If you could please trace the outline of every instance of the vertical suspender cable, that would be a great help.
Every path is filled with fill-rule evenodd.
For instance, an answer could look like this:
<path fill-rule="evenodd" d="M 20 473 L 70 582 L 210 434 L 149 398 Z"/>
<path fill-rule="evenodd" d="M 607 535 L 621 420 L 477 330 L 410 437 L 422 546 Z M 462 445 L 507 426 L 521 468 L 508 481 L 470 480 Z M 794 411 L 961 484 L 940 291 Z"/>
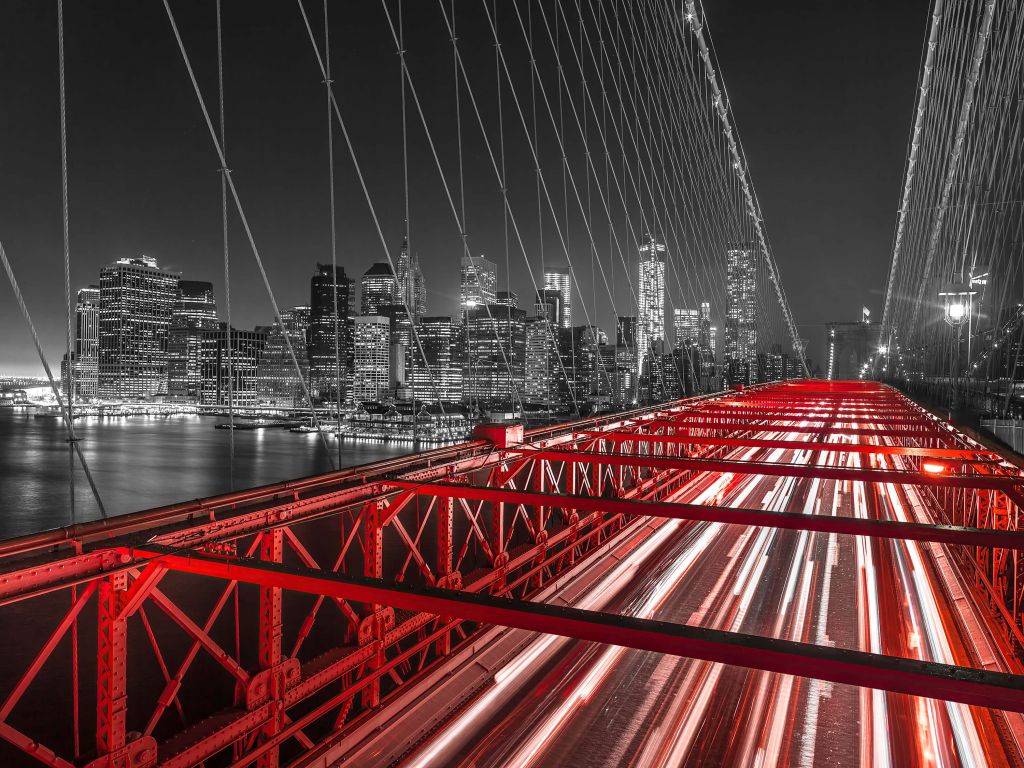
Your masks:
<path fill-rule="evenodd" d="M 991 31 L 995 7 L 995 0 L 987 0 L 981 25 L 976 38 L 970 71 L 965 85 L 954 142 L 949 157 L 938 207 L 929 238 L 922 275 L 923 279 L 917 292 L 909 325 L 911 329 L 916 323 L 924 293 L 925 288 L 929 283 L 927 279 L 936 254 L 955 178 L 958 172 L 966 133 L 973 111 L 973 105 L 976 87 Z"/>
<path fill-rule="evenodd" d="M 71 302 L 68 185 L 65 72 L 63 10 L 63 0 L 58 0 L 57 5 L 58 35 L 59 105 L 61 159 L 63 246 L 64 286 L 66 317 L 66 374 L 64 384 L 67 398 L 69 446 L 69 494 L 71 522 L 75 521 L 74 457 L 74 448 L 69 444 L 77 440 L 74 430 L 74 414 L 73 410 L 74 390 L 74 376 L 72 335 L 73 331 Z"/>
<path fill-rule="evenodd" d="M 223 263 L 225 287 L 226 324 L 225 349 L 227 368 L 227 390 L 229 417 L 229 490 L 234 491 L 234 461 L 235 457 L 234 414 L 234 376 L 232 346 L 233 331 L 231 313 L 229 245 L 227 198 L 227 178 L 229 171 L 226 165 L 226 141 L 224 93 L 221 0 L 216 0 L 216 22 L 217 44 L 219 123 L 221 154 L 221 200 Z"/>
<path fill-rule="evenodd" d="M 64 50 L 63 0 L 57 0 L 59 90 L 61 162 L 64 285 L 66 312 L 66 377 L 65 382 L 67 398 L 69 442 L 68 449 L 70 523 L 75 524 L 75 490 L 74 457 L 76 445 L 73 404 L 75 382 L 72 337 L 73 330 L 70 279 L 70 261 L 66 105 L 65 57 Z M 72 703 L 72 720 L 73 754 L 77 758 L 81 753 L 80 732 L 80 716 L 78 678 L 79 671 L 78 644 L 78 619 L 76 615 L 71 627 Z M 77 602 L 77 587 L 71 587 L 72 606 Z"/>
<path fill-rule="evenodd" d="M 402 293 L 402 302 L 406 309 L 407 318 L 411 326 L 419 320 L 416 314 L 415 275 L 412 264 L 412 250 L 410 240 L 409 180 L 408 171 L 408 144 L 406 82 L 403 70 L 400 66 L 400 94 L 401 106 L 404 212 L 404 239 L 407 263 L 403 283 L 397 287 Z M 418 449 L 415 374 L 415 350 L 410 350 L 413 364 L 409 377 L 412 383 L 412 425 L 414 450 Z M 399 26 L 399 46 L 404 55 L 404 4 L 399 0 L 398 8 Z M 423 364 L 426 368 L 426 359 Z"/>
<path fill-rule="evenodd" d="M 323 1 L 324 33 L 324 81 L 326 92 L 326 112 L 328 132 L 328 163 L 332 275 L 335 365 L 335 380 L 336 432 L 335 437 L 338 454 L 338 465 L 341 466 L 341 432 L 342 382 L 340 352 L 340 316 L 338 304 L 337 262 L 336 209 L 334 167 L 334 159 L 332 107 L 332 91 L 333 81 L 331 75 L 330 52 L 329 21 L 327 0 Z"/>
<path fill-rule="evenodd" d="M 887 347 L 892 344 L 891 332 L 887 333 L 892 298 L 910 205 L 910 198 L 916 171 L 931 86 L 932 74 L 935 64 L 935 52 L 938 45 L 938 33 L 942 17 L 943 0 L 935 0 L 927 45 L 927 51 L 922 70 L 914 125 L 906 165 L 905 181 L 900 204 L 898 220 L 893 247 L 893 253 L 883 307 L 880 339 L 887 339 L 884 343 Z"/>
<path fill-rule="evenodd" d="M 349 134 L 338 103 L 332 91 L 330 97 L 331 105 L 354 170 L 372 219 L 377 236 L 393 274 L 397 274 L 383 231 L 369 192 L 364 175 Z M 442 417 L 452 442 L 455 441 L 450 422 L 441 402 L 439 393 L 420 338 L 413 324 L 413 340 L 420 352 L 421 357 L 425 362 L 428 380 L 432 383 L 442 412 Z M 316 43 L 305 7 L 302 0 L 297 0 L 297 6 L 309 39 L 322 76 L 326 79 L 326 71 L 319 48 Z M 264 277 L 264 282 L 272 302 L 276 306 L 268 281 L 262 268 L 262 263 L 257 250 L 253 247 L 254 255 Z M 205 107 L 195 82 L 192 71 L 179 36 L 179 46 L 182 50 L 190 76 L 193 80 L 201 106 L 205 111 Z M 164 4 L 176 35 L 177 29 L 168 4 L 165 0 Z M 319 425 L 311 401 L 309 399 L 314 424 Z M 309 398 L 309 393 L 303 381 L 305 395 Z M 411 314 L 408 307 L 403 303 L 407 314 Z M 247 228 L 247 223 L 242 215 L 243 223 Z M 291 359 L 295 360 L 293 351 Z M 395 38 L 397 46 L 397 36 L 393 34 Z M 232 185 L 232 193 L 236 192 Z M 289 341 L 289 351 L 291 352 L 291 346 Z M 236 204 L 238 199 L 235 194 Z M 250 243 L 253 243 L 250 235 Z"/>

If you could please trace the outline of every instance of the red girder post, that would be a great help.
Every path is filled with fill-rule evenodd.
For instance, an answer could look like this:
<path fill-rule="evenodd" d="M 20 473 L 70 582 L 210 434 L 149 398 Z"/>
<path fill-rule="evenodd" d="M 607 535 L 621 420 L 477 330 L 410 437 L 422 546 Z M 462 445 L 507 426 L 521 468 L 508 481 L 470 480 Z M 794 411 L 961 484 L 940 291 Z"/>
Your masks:
<path fill-rule="evenodd" d="M 364 575 L 370 577 L 379 579 L 383 578 L 383 531 L 382 522 L 385 503 L 380 501 L 368 504 L 364 511 Z M 379 615 L 382 605 L 371 603 L 366 605 L 366 616 L 361 627 L 359 640 L 361 645 L 371 642 L 377 643 L 377 652 L 367 665 L 371 671 L 380 667 L 384 660 L 383 625 Z M 380 678 L 376 677 L 362 690 L 362 704 L 369 709 L 380 705 Z"/>
<path fill-rule="evenodd" d="M 541 547 L 533 565 L 541 565 L 545 560 L 545 545 L 547 540 L 546 521 L 547 508 L 543 505 L 537 505 L 535 509 L 534 524 L 534 542 Z M 547 489 L 547 478 L 548 462 L 543 459 L 534 461 L 534 488 L 539 493 L 545 493 Z M 531 579 L 531 584 L 535 589 L 543 586 L 543 568 L 538 568 L 535 575 Z"/>
<path fill-rule="evenodd" d="M 262 738 L 270 739 L 277 735 L 285 725 L 285 715 L 283 701 L 284 690 L 279 690 L 277 671 L 282 663 L 282 589 L 278 587 L 264 587 L 259 588 L 259 649 L 258 662 L 262 670 L 270 670 L 271 700 L 276 704 L 270 722 L 261 729 Z M 275 529 L 261 534 L 260 559 L 265 562 L 281 563 L 283 556 L 283 542 L 284 534 L 282 529 Z M 277 768 L 279 764 L 279 749 L 275 747 L 259 758 L 256 764 L 259 768 Z"/>
<path fill-rule="evenodd" d="M 453 520 L 454 498 L 438 498 L 437 503 L 437 565 L 436 569 L 440 583 L 447 586 L 452 574 L 453 564 Z M 451 650 L 451 637 L 450 632 L 445 632 L 441 638 L 435 643 L 436 653 L 440 656 L 447 656 Z M 442 626 L 448 622 L 447 618 L 441 617 L 439 622 Z"/>
<path fill-rule="evenodd" d="M 111 762 L 127 745 L 126 730 L 127 698 L 126 686 L 127 664 L 127 618 L 120 614 L 120 596 L 127 587 L 128 575 L 124 571 L 100 580 L 98 584 L 97 695 L 96 749 L 99 757 L 110 756 Z"/>

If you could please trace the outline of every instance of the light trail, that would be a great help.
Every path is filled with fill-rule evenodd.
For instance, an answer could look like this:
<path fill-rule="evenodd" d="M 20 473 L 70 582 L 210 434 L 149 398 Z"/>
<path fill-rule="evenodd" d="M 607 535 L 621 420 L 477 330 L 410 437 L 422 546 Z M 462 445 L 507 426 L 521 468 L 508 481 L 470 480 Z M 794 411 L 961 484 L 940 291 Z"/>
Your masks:
<path fill-rule="evenodd" d="M 546 765 L 585 761 L 588 765 L 675 766 L 712 762 L 760 766 L 856 760 L 861 766 L 924 765 L 986 765 L 1009 748 L 992 726 L 976 719 L 971 707 L 695 661 L 543 638 L 495 674 L 495 685 L 410 760 L 409 765 Z M 643 567 L 612 572 L 584 602 L 591 605 L 623 573 L 641 592 L 626 608 L 629 614 L 722 629 L 971 666 L 949 637 L 957 629 L 943 619 L 944 593 L 930 568 L 937 545 L 765 528 L 681 523 L 660 529 L 664 545 L 671 531 L 689 535 L 652 583 L 639 577 L 653 566 L 653 547 L 644 550 Z M 865 482 L 740 475 L 701 477 L 691 502 L 907 522 L 920 517 L 922 505 L 913 503 L 914 488 L 879 483 L 875 494 Z M 815 464 L 851 468 L 906 469 L 904 458 L 836 451 L 760 447 L 738 449 L 729 457 L 747 461 Z M 760 433 L 759 438 L 816 442 L 816 434 L 781 430 Z M 895 439 L 831 435 L 835 443 L 897 445 Z M 617 719 L 614 734 L 595 727 L 612 713 Z M 518 693 L 527 683 L 544 697 L 532 700 Z M 850 745 L 848 749 L 830 744 L 823 733 Z M 853 429 L 865 425 L 849 416 Z"/>

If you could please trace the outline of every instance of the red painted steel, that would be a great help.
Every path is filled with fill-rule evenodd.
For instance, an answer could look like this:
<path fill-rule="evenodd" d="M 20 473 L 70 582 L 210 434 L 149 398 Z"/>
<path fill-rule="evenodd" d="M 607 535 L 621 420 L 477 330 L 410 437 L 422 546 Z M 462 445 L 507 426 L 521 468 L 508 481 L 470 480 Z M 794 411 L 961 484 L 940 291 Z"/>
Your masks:
<path fill-rule="evenodd" d="M 980 705 L 1024 710 L 1020 678 L 566 609 L 529 601 L 540 589 L 651 516 L 939 542 L 952 554 L 982 610 L 991 609 L 991 625 L 1024 652 L 1024 560 L 1019 520 L 1021 471 L 890 389 L 867 383 L 804 382 L 757 387 L 518 434 L 495 430 L 496 442 L 475 441 L 397 459 L 0 543 L 0 623 L 24 626 L 24 652 L 0 660 L 0 741 L 44 765 L 140 768 L 156 765 L 296 765 L 320 743 L 337 738 L 404 685 L 451 659 L 453 650 L 470 641 L 481 624 L 499 624 Z M 934 524 L 796 514 L 674 503 L 671 496 L 707 473 L 758 474 L 915 486 Z M 770 457 L 777 449 L 856 454 L 862 469 L 779 463 Z M 31 717 L 32 711 L 76 711 L 79 695 L 95 704 L 95 718 L 81 718 L 92 737 L 79 740 L 77 718 Z M 775 431 L 810 435 L 810 441 L 764 439 Z M 56 691 L 43 678 L 64 680 L 74 678 Z M 736 461 L 739 447 L 756 458 Z M 67 692 L 68 706 L 49 706 Z"/>

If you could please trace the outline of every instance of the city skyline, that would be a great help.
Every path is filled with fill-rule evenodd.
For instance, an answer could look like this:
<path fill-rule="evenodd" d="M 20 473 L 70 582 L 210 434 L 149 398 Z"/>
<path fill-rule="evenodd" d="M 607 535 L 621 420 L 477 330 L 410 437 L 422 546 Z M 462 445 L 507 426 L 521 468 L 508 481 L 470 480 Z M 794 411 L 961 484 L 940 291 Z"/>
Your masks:
<path fill-rule="evenodd" d="M 122 94 L 110 75 L 119 64 L 90 61 L 79 40 L 69 40 L 69 100 L 70 220 L 72 285 L 85 285 L 103 262 L 145 252 L 181 274 L 195 274 L 198 265 L 217 263 L 220 253 L 219 188 L 209 174 L 211 158 L 190 105 L 186 82 L 169 69 L 158 100 L 132 82 Z M 279 159 L 266 155 L 266 139 L 241 132 L 252 114 L 246 89 L 228 83 L 230 161 L 255 225 L 254 232 L 281 306 L 302 304 L 305 286 L 290 273 L 290 260 L 330 261 L 331 247 L 326 192 L 293 194 L 299 176 L 326 190 L 325 146 L 308 135 L 322 136 L 321 97 L 307 49 L 299 47 L 289 67 L 272 73 L 244 45 L 230 39 L 226 54 L 230 69 L 249 68 L 273 96 L 289 106 L 287 124 L 274 124 L 291 149 Z M 784 90 L 785 100 L 773 105 L 756 62 L 764 28 L 781 40 L 815 23 L 815 14 L 759 9 L 737 15 L 724 8 L 708 8 L 720 45 L 729 47 L 730 84 L 744 135 L 767 206 L 783 278 L 790 287 L 796 318 L 812 338 L 811 357 L 823 359 L 823 323 L 853 316 L 864 301 L 878 311 L 879 280 L 861 284 L 860 295 L 845 308 L 823 295 L 843 284 L 842 265 L 815 282 L 815 254 L 826 241 L 888 243 L 892 230 L 889 210 L 855 238 L 828 236 L 818 224 L 806 232 L 771 206 L 784 204 L 797 210 L 814 209 L 816 169 L 802 166 L 803 176 L 778 166 L 780 133 L 763 129 L 759 120 L 743 119 L 757 109 L 800 126 L 803 99 Z M 375 150 L 364 127 L 354 125 L 354 138 L 364 163 L 380 169 L 370 191 L 379 206 L 386 250 L 378 239 L 360 196 L 339 181 L 338 262 L 358 276 L 368 263 L 395 256 L 409 217 L 410 246 L 431 286 L 430 312 L 455 312 L 458 298 L 447 285 L 462 245 L 434 181 L 412 190 L 411 209 L 406 215 L 398 185 L 381 182 L 402 177 L 400 153 Z M 14 174 L 28 157 L 41 173 L 29 173 L 24 195 L 0 197 L 0 231 L 47 349 L 54 349 L 63 335 L 47 279 L 60 262 L 59 205 L 47 180 L 57 174 L 57 137 L 50 119 L 54 105 L 43 100 L 23 115 L 29 133 L 15 134 L 0 154 Z M 492 183 L 467 180 L 471 252 L 487 254 L 513 281 L 507 287 L 523 297 L 535 292 L 514 237 L 506 247 L 501 216 L 473 202 L 495 197 Z M 632 300 L 628 286 L 635 264 L 620 265 L 617 252 L 603 253 L 614 289 L 614 309 L 595 275 L 582 226 L 573 221 L 565 236 L 582 291 L 598 294 L 592 320 L 607 328 Z M 233 221 L 230 233 L 235 295 L 246 299 L 235 311 L 241 325 L 255 327 L 271 310 L 243 234 Z M 917 58 L 911 47 L 893 44 L 909 31 L 917 35 L 921 9 L 899 7 L 875 45 L 903 63 L 884 95 L 885 103 L 903 103 L 912 90 Z M 122 54 L 130 59 L 174 61 L 174 50 L 158 8 L 128 7 L 120 20 L 141 31 L 136 42 L 126 41 Z M 2 26 L 40 44 L 15 47 L 39 94 L 50 93 L 53 74 L 42 66 L 55 19 L 42 12 L 37 17 Z M 566 264 L 560 237 L 549 219 L 540 233 L 537 223 L 521 217 L 518 223 L 531 256 Z M 0 341 L 0 370 L 11 373 L 39 373 L 27 334 L 13 332 Z M 227 6 L 229 35 L 243 23 L 246 36 L 267 25 L 293 28 L 295 11 L 256 3 L 249 18 L 232 17 Z M 378 18 L 370 9 L 357 9 L 352 16 L 352 55 L 383 76 L 394 62 L 386 51 L 376 51 L 357 36 L 360 26 Z M 137 149 L 102 129 L 91 103 L 102 103 L 122 116 L 123 129 L 142 139 Z M 871 188 L 828 187 L 836 194 L 870 202 L 891 197 L 899 176 L 873 181 Z M 346 81 L 338 93 L 350 104 L 378 96 L 382 80 L 373 76 L 364 82 Z M 897 124 L 884 136 L 873 134 L 875 145 L 884 140 L 885 158 L 902 155 L 907 127 Z M 412 180 L 434 178 L 430 156 L 419 150 L 409 156 Z M 0 301 L 0 320 L 13 330 L 22 326 L 11 305 Z M 182 27 L 203 30 L 206 19 L 183 7 Z M 152 154 L 142 127 L 153 128 L 165 155 Z M 147 180 L 146 191 L 121 176 L 132 166 Z M 92 29 L 71 7 L 68 24 L 77 29 Z M 860 248 L 859 252 L 882 261 L 888 247 Z M 224 297 L 223 278 L 215 267 L 207 277 Z M 701 297 L 674 296 L 675 306 L 692 307 Z M 177 210 L 186 227 L 176 227 L 169 210 Z M 881 270 L 859 269 L 846 274 L 881 274 Z M 864 92 L 863 102 L 873 115 L 877 109 Z M 845 133 L 864 129 L 866 115 Z M 674 277 L 666 280 L 669 293 L 678 292 Z M 857 24 L 874 14 L 850 14 Z M 795 186 L 801 177 L 811 182 L 804 191 Z M 266 194 L 262 189 L 288 190 L 288 195 Z M 0 93 L 12 85 L 0 75 Z M 163 110 L 168 98 L 181 109 Z M 516 178 L 513 191 L 530 187 Z M 517 212 L 527 203 L 516 198 Z"/>
<path fill-rule="evenodd" d="M 408 282 L 403 288 L 388 262 L 372 262 L 357 282 L 339 266 L 332 281 L 332 266 L 318 263 L 309 281 L 309 303 L 283 309 L 279 320 L 247 329 L 223 320 L 212 283 L 172 274 L 150 256 L 119 259 L 101 269 L 99 286 L 79 290 L 74 353 L 60 362 L 65 390 L 72 375 L 76 401 L 154 399 L 209 406 L 302 408 L 365 401 L 467 402 L 472 406 L 505 404 L 517 410 L 540 401 L 548 411 L 662 399 L 709 389 L 720 378 L 709 302 L 700 302 L 700 309 L 675 309 L 672 347 L 666 337 L 663 279 L 666 248 L 650 235 L 638 248 L 644 312 L 660 321 L 658 332 L 644 341 L 635 320 L 636 332 L 611 334 L 595 325 L 568 326 L 573 308 L 569 268 L 549 267 L 530 316 L 513 291 L 499 290 L 495 265 L 482 257 L 464 257 L 459 280 L 464 311 L 454 316 L 425 316 L 426 282 L 403 243 L 398 258 Z M 412 298 L 420 319 L 410 323 L 406 301 Z"/>

